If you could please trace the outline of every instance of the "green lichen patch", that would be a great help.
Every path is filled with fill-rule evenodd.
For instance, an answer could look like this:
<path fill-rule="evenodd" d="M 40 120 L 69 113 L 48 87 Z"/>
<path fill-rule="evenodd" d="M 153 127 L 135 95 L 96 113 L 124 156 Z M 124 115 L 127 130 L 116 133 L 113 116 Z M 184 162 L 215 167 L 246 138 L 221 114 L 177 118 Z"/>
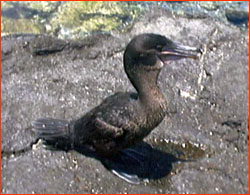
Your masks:
<path fill-rule="evenodd" d="M 140 12 L 140 8 L 129 4 L 125 2 L 101 2 L 103 1 L 93 2 L 86 1 L 82 2 L 69 2 L 62 5 L 53 19 L 52 19 L 50 24 L 52 28 L 52 31 L 59 30 L 59 37 L 67 37 L 78 38 L 83 34 L 87 34 L 95 32 L 109 32 L 113 30 L 122 30 L 126 26 L 126 22 L 133 20 Z"/>
<path fill-rule="evenodd" d="M 31 20 L 25 19 L 24 18 L 18 19 L 13 19 L 7 18 L 2 16 L 1 19 L 1 32 L 5 34 L 20 33 L 32 33 L 36 34 L 45 32 L 44 31 L 44 27 L 43 26 L 36 23 Z"/>

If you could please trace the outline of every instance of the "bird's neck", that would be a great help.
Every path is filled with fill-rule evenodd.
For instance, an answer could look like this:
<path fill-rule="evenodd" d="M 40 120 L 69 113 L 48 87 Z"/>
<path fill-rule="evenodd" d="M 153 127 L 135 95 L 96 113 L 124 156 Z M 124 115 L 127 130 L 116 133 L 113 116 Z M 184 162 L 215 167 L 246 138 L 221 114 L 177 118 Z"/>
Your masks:
<path fill-rule="evenodd" d="M 166 103 L 166 101 L 165 97 L 157 83 L 158 77 L 160 71 L 156 71 L 154 72 L 144 72 L 138 75 L 132 80 L 131 81 L 133 85 L 136 89 L 137 90 L 140 102 L 146 107 L 150 108 L 151 109 L 156 109 Z"/>
<path fill-rule="evenodd" d="M 144 107 L 149 109 L 150 111 L 155 112 L 164 111 L 162 110 L 166 105 L 166 100 L 164 95 L 160 89 L 158 85 L 153 86 L 147 85 L 147 86 L 140 88 L 139 92 L 138 90 L 139 99 L 142 104 Z"/>
<path fill-rule="evenodd" d="M 167 113 L 167 102 L 164 95 L 157 84 L 157 80 L 158 76 L 157 74 L 155 78 L 153 78 L 152 71 L 150 75 L 144 74 L 143 75 L 145 76 L 140 77 L 140 80 L 134 85 L 137 90 L 139 98 L 139 101 L 138 99 L 140 105 L 143 110 L 143 116 L 145 116 L 145 124 L 143 124 L 143 126 L 145 130 L 145 135 L 146 135 L 162 121 Z"/>

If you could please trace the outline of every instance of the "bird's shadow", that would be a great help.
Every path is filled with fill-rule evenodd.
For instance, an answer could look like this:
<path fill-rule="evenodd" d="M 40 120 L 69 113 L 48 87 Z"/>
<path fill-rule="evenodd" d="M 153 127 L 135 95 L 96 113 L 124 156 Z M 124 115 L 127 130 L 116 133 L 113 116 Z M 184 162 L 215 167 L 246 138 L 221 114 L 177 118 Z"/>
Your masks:
<path fill-rule="evenodd" d="M 155 180 L 160 179 L 168 175 L 171 171 L 174 163 L 182 160 L 177 158 L 173 155 L 154 148 L 145 142 L 141 142 L 132 148 L 126 149 L 120 153 L 116 155 L 111 158 L 106 158 L 98 155 L 94 153 L 86 148 L 75 148 L 76 151 L 86 156 L 94 158 L 100 161 L 107 169 L 112 170 L 120 170 L 118 171 L 124 173 L 127 175 L 134 175 L 142 180 L 146 179 Z"/>

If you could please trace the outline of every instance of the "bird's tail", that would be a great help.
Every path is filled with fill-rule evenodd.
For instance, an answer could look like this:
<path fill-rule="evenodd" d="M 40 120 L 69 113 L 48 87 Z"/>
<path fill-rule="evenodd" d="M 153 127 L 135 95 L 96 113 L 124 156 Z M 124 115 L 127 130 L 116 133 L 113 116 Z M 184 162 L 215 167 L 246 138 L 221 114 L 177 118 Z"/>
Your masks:
<path fill-rule="evenodd" d="M 73 148 L 74 142 L 73 136 L 74 132 L 73 131 L 73 127 L 69 121 L 49 118 L 40 118 L 33 123 L 33 130 L 36 134 L 38 138 L 44 140 L 47 144 L 52 145 L 57 148 L 68 150 Z"/>

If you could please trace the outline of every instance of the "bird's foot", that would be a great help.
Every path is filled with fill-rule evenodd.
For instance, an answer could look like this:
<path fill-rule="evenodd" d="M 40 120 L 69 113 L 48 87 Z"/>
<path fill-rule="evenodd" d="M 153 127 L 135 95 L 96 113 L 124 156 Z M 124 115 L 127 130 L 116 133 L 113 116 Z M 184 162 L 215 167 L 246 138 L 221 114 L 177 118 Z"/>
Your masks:
<path fill-rule="evenodd" d="M 111 172 L 123 180 L 129 183 L 138 185 L 139 183 L 140 185 L 141 181 L 139 177 L 138 176 L 134 174 L 130 174 L 123 172 L 123 171 L 116 168 L 115 168 L 111 170 Z"/>
<path fill-rule="evenodd" d="M 106 159 L 102 161 L 105 167 L 107 168 L 114 174 L 125 181 L 132 184 L 140 184 L 142 180 L 143 179 L 140 179 L 137 173 L 138 173 L 138 169 L 139 169 L 144 166 L 144 163 L 146 159 L 146 156 L 142 153 L 141 152 L 131 148 L 130 148 L 120 152 L 111 158 L 110 159 Z"/>
<path fill-rule="evenodd" d="M 121 151 L 120 154 L 121 155 L 124 157 L 130 158 L 129 159 L 130 161 L 134 161 L 137 166 L 139 166 L 143 165 L 144 161 L 145 163 L 146 157 L 143 153 L 142 153 L 132 148 L 128 148 L 128 149 Z"/>

